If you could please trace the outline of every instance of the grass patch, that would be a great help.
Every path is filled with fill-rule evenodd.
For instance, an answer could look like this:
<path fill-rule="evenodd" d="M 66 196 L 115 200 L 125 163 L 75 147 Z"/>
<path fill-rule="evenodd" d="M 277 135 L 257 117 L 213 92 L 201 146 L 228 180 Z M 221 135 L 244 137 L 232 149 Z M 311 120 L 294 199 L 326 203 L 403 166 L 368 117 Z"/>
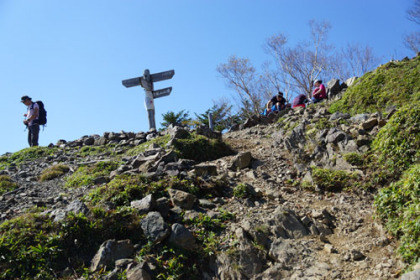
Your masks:
<path fill-rule="evenodd" d="M 140 175 L 133 175 L 123 174 L 115 178 L 110 182 L 104 186 L 95 189 L 85 196 L 85 200 L 90 202 L 93 205 L 97 205 L 102 202 L 109 201 L 113 203 L 118 207 L 123 206 L 129 206 L 131 201 L 141 199 L 149 194 L 153 194 L 154 198 L 162 197 L 166 192 L 164 191 L 168 188 L 168 184 L 167 180 L 163 180 L 156 182 L 149 182 L 147 179 Z"/>
<path fill-rule="evenodd" d="M 130 239 L 134 242 L 144 242 L 141 232 L 140 217 L 135 210 L 128 208 L 112 211 L 106 211 L 99 209 L 92 210 L 93 215 L 89 217 L 80 214 L 76 215 L 70 214 L 62 223 L 54 223 L 49 217 L 34 213 L 30 213 L 14 219 L 7 221 L 0 225 L 0 279 L 57 279 L 57 275 L 67 267 L 71 267 L 77 271 L 83 271 L 83 267 L 87 265 L 102 242 L 109 239 Z"/>
<path fill-rule="evenodd" d="M 12 181 L 12 180 L 9 176 L 5 175 L 0 175 L 0 195 L 4 195 L 2 194 L 15 190 L 17 187 L 18 189 L 18 184 Z"/>
<path fill-rule="evenodd" d="M 60 176 L 61 176 L 66 173 L 70 170 L 69 166 L 62 164 L 58 164 L 45 169 L 42 172 L 39 180 L 42 182 L 46 181 L 51 180 Z"/>
<path fill-rule="evenodd" d="M 116 146 L 113 144 L 107 144 L 109 145 L 101 146 L 84 146 L 79 149 L 76 153 L 76 155 L 79 155 L 83 157 L 89 156 L 93 156 L 103 154 L 113 154 L 112 151 L 112 149 Z"/>
<path fill-rule="evenodd" d="M 239 183 L 241 184 L 236 185 L 233 190 L 233 196 L 239 198 L 243 198 L 250 197 L 252 194 L 248 185 L 244 183 Z"/>
<path fill-rule="evenodd" d="M 125 155 L 130 156 L 135 156 L 147 150 L 151 144 L 156 144 L 160 146 L 161 147 L 165 147 L 166 145 L 170 140 L 171 136 L 169 135 L 163 135 L 165 136 L 160 136 L 152 139 L 137 146 L 126 151 L 125 154 Z"/>
<path fill-rule="evenodd" d="M 394 179 L 398 179 L 399 175 L 411 165 L 411 164 L 420 162 L 420 102 L 406 105 L 396 112 L 387 123 L 379 132 L 372 144 L 373 154 L 375 158 L 375 162 L 380 168 L 384 168 L 388 170 L 390 174 L 393 174 Z"/>
<path fill-rule="evenodd" d="M 350 87 L 344 94 L 342 99 L 332 104 L 329 112 L 333 113 L 338 111 L 343 112 L 348 112 L 352 114 L 381 111 L 389 106 L 394 105 L 401 106 L 408 103 L 415 102 L 420 100 L 420 57 L 416 57 L 408 61 L 396 62 L 390 62 L 378 68 L 374 71 L 367 73 L 359 79 L 356 85 Z"/>
<path fill-rule="evenodd" d="M 111 161 L 101 161 L 103 162 L 98 162 L 91 166 L 82 166 L 77 169 L 73 174 L 66 179 L 65 187 L 72 188 L 89 185 L 93 185 L 96 178 L 103 176 L 109 176 L 110 172 L 118 168 L 120 164 L 119 162 Z"/>
<path fill-rule="evenodd" d="M 52 155 L 56 152 L 57 148 L 42 147 L 38 146 L 36 147 L 32 147 L 23 149 L 10 155 L 1 156 L 0 159 L 0 170 L 4 169 L 9 166 L 13 164 L 18 166 L 25 162 L 30 161 L 31 161 L 44 157 Z"/>
<path fill-rule="evenodd" d="M 364 160 L 363 155 L 360 154 L 355 152 L 351 152 L 351 153 L 344 154 L 343 156 L 346 161 L 352 165 L 357 166 L 363 166 L 364 162 Z"/>
<path fill-rule="evenodd" d="M 398 237 L 400 241 L 399 252 L 406 263 L 413 265 L 420 261 L 420 164 L 414 165 L 403 174 L 400 180 L 380 190 L 375 198 L 376 211 L 379 218 L 385 223 L 386 227 L 394 236 Z"/>
<path fill-rule="evenodd" d="M 340 170 L 336 170 L 317 168 L 312 168 L 312 174 L 313 182 L 317 187 L 323 191 L 336 192 L 340 191 L 344 189 L 351 189 L 352 185 L 360 178 L 357 174 Z"/>
<path fill-rule="evenodd" d="M 213 160 L 229 155 L 233 155 L 234 153 L 232 149 L 225 143 L 219 139 L 210 139 L 202 135 L 190 134 L 190 137 L 186 139 L 174 139 L 173 144 L 174 149 L 177 154 L 180 158 L 190 159 L 199 162 Z"/>

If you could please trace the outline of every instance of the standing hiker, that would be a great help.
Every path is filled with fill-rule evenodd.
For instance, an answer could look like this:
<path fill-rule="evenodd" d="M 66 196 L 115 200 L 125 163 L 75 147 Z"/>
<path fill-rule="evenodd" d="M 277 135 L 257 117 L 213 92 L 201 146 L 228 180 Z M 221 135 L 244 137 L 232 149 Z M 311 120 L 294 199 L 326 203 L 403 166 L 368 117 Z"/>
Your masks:
<path fill-rule="evenodd" d="M 28 130 L 28 142 L 30 147 L 37 146 L 38 146 L 39 130 L 40 130 L 39 125 L 35 120 L 37 120 L 39 115 L 39 107 L 37 103 L 33 102 L 31 98 L 30 97 L 25 95 L 21 98 L 21 102 L 25 105 L 27 106 L 27 113 L 23 115 L 26 119 L 22 122 L 27 126 Z"/>

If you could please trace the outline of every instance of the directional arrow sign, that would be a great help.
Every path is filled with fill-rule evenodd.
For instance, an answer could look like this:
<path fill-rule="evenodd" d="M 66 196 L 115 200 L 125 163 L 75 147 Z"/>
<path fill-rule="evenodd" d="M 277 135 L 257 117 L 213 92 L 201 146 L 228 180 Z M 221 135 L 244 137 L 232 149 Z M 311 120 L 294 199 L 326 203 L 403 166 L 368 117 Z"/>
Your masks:
<path fill-rule="evenodd" d="M 174 76 L 175 72 L 174 70 L 170 70 L 168 71 L 152 74 L 151 77 L 152 82 L 156 82 L 164 80 L 170 79 Z"/>
<path fill-rule="evenodd" d="M 167 96 L 171 93 L 172 87 L 168 87 L 168 88 L 161 89 L 159 90 L 153 91 L 153 98 L 155 99 L 161 97 Z"/>
<path fill-rule="evenodd" d="M 127 88 L 136 86 L 141 85 L 141 81 L 140 83 L 141 77 L 136 77 L 138 78 L 133 78 L 125 80 L 122 81 L 122 83 L 126 88 L 127 86 Z"/>

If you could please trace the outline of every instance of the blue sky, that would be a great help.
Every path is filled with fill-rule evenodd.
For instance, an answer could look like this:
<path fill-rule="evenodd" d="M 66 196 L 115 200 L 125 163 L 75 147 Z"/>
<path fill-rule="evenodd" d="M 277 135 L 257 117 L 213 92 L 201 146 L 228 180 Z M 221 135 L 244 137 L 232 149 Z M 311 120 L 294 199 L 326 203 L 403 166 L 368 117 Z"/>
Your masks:
<path fill-rule="evenodd" d="M 213 105 L 213 100 L 231 96 L 235 93 L 227 87 L 216 71 L 217 64 L 226 62 L 230 55 L 249 58 L 258 69 L 269 57 L 263 50 L 264 40 L 280 32 L 288 35 L 292 45 L 296 42 L 309 39 L 308 20 L 313 19 L 330 21 L 332 28 L 329 34 L 329 42 L 337 47 L 353 42 L 370 45 L 383 62 L 413 55 L 403 46 L 402 38 L 405 33 L 415 31 L 419 27 L 406 19 L 406 11 L 412 4 L 413 0 L 292 0 L 237 0 L 233 1 L 223 0 L 204 1 L 196 0 L 163 1 L 123 0 L 0 0 L 0 70 L 1 120 L 0 155 L 27 147 L 27 134 L 22 123 L 26 107 L 19 102 L 22 95 L 30 95 L 33 99 L 44 101 L 48 114 L 48 125 L 40 134 L 40 145 L 45 146 L 60 139 L 75 140 L 84 135 L 99 134 L 108 131 L 148 131 L 147 113 L 144 108 L 144 90 L 140 87 L 126 88 L 121 85 L 121 80 L 141 76 L 146 67 L 153 73 L 174 69 L 175 75 L 172 80 L 155 83 L 155 89 L 172 86 L 173 90 L 170 96 L 155 100 L 156 124 L 162 122 L 161 115 L 169 111 L 177 112 L 184 109 L 194 116 L 193 112 L 202 113 Z"/>

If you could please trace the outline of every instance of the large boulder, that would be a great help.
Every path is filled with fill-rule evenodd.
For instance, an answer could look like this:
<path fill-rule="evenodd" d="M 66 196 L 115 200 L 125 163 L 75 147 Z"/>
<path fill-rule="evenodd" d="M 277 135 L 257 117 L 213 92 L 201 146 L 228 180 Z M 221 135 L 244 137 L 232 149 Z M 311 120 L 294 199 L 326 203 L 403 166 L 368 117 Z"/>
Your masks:
<path fill-rule="evenodd" d="M 197 199 L 196 196 L 186 192 L 174 189 L 168 189 L 168 192 L 170 196 L 171 201 L 173 205 L 178 206 L 183 209 L 188 210 L 192 209 Z"/>
<path fill-rule="evenodd" d="M 156 206 L 156 202 L 152 195 L 153 194 L 150 194 L 140 200 L 131 201 L 131 207 L 132 207 L 138 210 L 140 214 L 144 214 L 149 212 L 153 210 Z"/>
<path fill-rule="evenodd" d="M 327 90 L 328 98 L 330 98 L 338 94 L 341 90 L 340 81 L 337 79 L 331 79 L 327 84 Z"/>
<path fill-rule="evenodd" d="M 195 247 L 195 239 L 191 232 L 181 224 L 175 222 L 172 226 L 172 230 L 169 239 L 169 241 L 177 247 L 187 250 L 193 250 Z"/>
<path fill-rule="evenodd" d="M 252 156 L 250 152 L 241 152 L 234 158 L 231 164 L 230 169 L 234 170 L 243 169 L 251 166 L 252 164 Z"/>
<path fill-rule="evenodd" d="M 154 212 L 149 212 L 146 216 L 141 222 L 141 227 L 146 237 L 150 240 L 156 243 L 157 243 L 163 240 L 167 237 L 169 236 L 170 232 L 169 226 L 167 224 L 164 220 L 160 213 L 158 212 L 152 211 Z"/>
<path fill-rule="evenodd" d="M 116 260 L 127 258 L 131 256 L 134 251 L 134 247 L 131 242 L 132 241 L 128 240 L 119 240 L 121 241 L 111 240 L 105 241 L 100 247 L 98 251 L 95 255 L 91 262 L 90 271 L 94 272 L 105 266 L 113 266 Z"/>

